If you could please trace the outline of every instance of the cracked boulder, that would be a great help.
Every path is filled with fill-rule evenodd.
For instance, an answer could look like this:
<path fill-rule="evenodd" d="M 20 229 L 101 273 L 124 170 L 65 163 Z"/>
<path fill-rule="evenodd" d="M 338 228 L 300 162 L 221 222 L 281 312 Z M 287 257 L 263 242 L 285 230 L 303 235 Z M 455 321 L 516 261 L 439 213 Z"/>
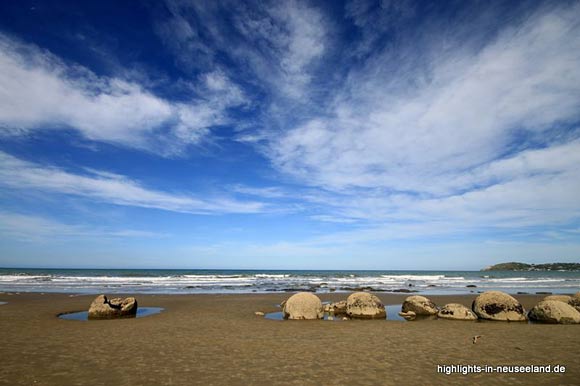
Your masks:
<path fill-rule="evenodd" d="M 346 303 L 346 314 L 350 317 L 356 319 L 382 319 L 386 318 L 385 306 L 378 297 L 370 293 L 364 292 L 355 292 L 348 297 Z"/>
<path fill-rule="evenodd" d="M 529 312 L 528 317 L 532 320 L 537 322 L 555 324 L 580 324 L 580 313 L 572 306 L 561 301 L 553 300 L 545 300 L 540 302 Z"/>
<path fill-rule="evenodd" d="M 422 296 L 415 295 L 407 297 L 403 303 L 402 308 L 402 312 L 404 313 L 409 311 L 413 311 L 416 315 L 421 316 L 425 316 L 436 315 L 438 311 L 437 305 L 427 298 Z"/>
<path fill-rule="evenodd" d="M 477 297 L 472 304 L 472 309 L 479 318 L 488 320 L 505 321 L 527 321 L 526 313 L 522 305 L 514 298 L 508 294 L 500 291 L 486 291 Z"/>
<path fill-rule="evenodd" d="M 303 320 L 322 319 L 323 317 L 323 308 L 321 300 L 315 295 L 309 292 L 302 292 L 295 294 L 283 303 L 283 314 L 285 319 Z"/>
<path fill-rule="evenodd" d="M 94 299 L 90 306 L 88 313 L 88 319 L 112 319 L 117 318 L 132 317 L 136 316 L 138 306 L 137 301 L 134 297 L 122 298 L 115 298 L 109 299 L 104 295 L 100 295 Z"/>
<path fill-rule="evenodd" d="M 451 304 L 447 304 L 440 309 L 437 315 L 439 318 L 455 320 L 478 320 L 477 316 L 468 308 L 461 304 L 453 303 L 449 303 Z"/>

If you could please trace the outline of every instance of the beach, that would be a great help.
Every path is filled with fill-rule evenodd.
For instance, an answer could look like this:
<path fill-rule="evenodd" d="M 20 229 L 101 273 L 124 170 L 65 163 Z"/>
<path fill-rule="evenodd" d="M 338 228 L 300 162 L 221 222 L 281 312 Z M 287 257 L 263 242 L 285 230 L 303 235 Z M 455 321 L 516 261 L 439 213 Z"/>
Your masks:
<path fill-rule="evenodd" d="M 279 385 L 317 385 L 342 384 L 365 385 L 423 384 L 540 385 L 575 385 L 580 377 L 580 331 L 578 325 L 548 325 L 521 323 L 424 320 L 409 322 L 376 320 L 322 321 L 277 321 L 254 315 L 257 310 L 266 313 L 280 311 L 276 305 L 289 297 L 288 293 L 264 294 L 138 295 L 139 307 L 164 307 L 163 313 L 142 318 L 83 322 L 58 319 L 57 315 L 64 312 L 86 311 L 95 295 L 23 293 L 15 294 L 1 293 L 0 324 L 2 333 L 0 383 L 4 385 Z M 496 373 L 444 374 L 437 371 L 437 365 L 564 365 L 565 373 L 500 374 Z M 439 305 L 455 302 L 470 306 L 476 295 L 428 296 Z M 543 297 L 537 295 L 515 295 L 527 310 Z M 384 304 L 401 304 L 406 295 L 378 294 Z M 347 293 L 318 294 L 324 302 L 346 299 Z M 471 342 L 474 336 L 481 336 L 475 345 Z"/>

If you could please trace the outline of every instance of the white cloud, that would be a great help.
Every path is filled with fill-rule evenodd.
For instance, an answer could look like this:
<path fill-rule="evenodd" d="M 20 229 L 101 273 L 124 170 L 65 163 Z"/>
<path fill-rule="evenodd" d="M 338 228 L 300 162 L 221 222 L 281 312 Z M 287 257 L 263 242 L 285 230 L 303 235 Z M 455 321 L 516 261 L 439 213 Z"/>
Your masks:
<path fill-rule="evenodd" d="M 218 54 L 225 55 L 237 63 L 237 71 L 248 71 L 246 79 L 264 88 L 267 92 L 283 98 L 298 99 L 307 97 L 313 68 L 326 51 L 327 37 L 327 23 L 321 11 L 301 1 L 238 3 L 225 1 L 205 2 L 174 0 L 166 0 L 170 17 L 158 23 L 157 31 L 162 40 L 173 53 L 180 64 L 187 69 L 204 70 L 209 67 L 219 67 Z"/>
<path fill-rule="evenodd" d="M 190 103 L 168 101 L 156 96 L 136 84 L 116 78 L 99 77 L 83 67 L 66 64 L 51 54 L 36 47 L 14 41 L 0 34 L 0 124 L 5 134 L 12 134 L 28 130 L 45 130 L 63 128 L 78 130 L 83 136 L 91 140 L 107 142 L 146 150 L 168 155 L 182 151 L 187 145 L 199 143 L 209 132 L 210 127 L 228 122 L 226 108 L 244 103 L 241 91 L 224 76 L 208 74 L 208 79 L 217 78 L 198 89 L 204 98 L 193 99 Z M 219 90 L 214 86 L 219 81 Z"/>
<path fill-rule="evenodd" d="M 337 93 L 335 108 L 331 116 L 316 118 L 290 131 L 272 144 L 271 158 L 281 170 L 318 185 L 338 189 L 353 187 L 380 187 L 393 190 L 448 194 L 446 180 L 462 172 L 502 157 L 513 143 L 524 137 L 547 132 L 555 125 L 568 123 L 580 118 L 580 27 L 577 21 L 580 7 L 576 6 L 533 17 L 520 27 L 507 29 L 475 55 L 460 50 L 442 53 L 427 76 L 432 80 L 400 89 L 401 83 L 417 84 L 415 80 L 426 77 L 422 74 L 393 74 L 382 76 L 382 69 L 364 68 L 364 73 L 353 70 L 345 87 Z M 385 66 L 389 58 L 383 57 L 384 61 L 375 61 L 377 67 Z M 406 79 L 396 79 L 399 75 Z"/>
<path fill-rule="evenodd" d="M 234 199 L 217 197 L 209 199 L 196 198 L 190 195 L 169 193 L 145 188 L 136 181 L 121 175 L 91 170 L 89 175 L 82 175 L 71 173 L 55 167 L 47 167 L 18 159 L 0 151 L 0 184 L 15 189 L 30 190 L 36 190 L 80 196 L 111 204 L 159 209 L 169 211 L 187 213 L 202 214 L 241 213 L 257 213 L 262 211 L 266 208 L 262 203 L 251 201 L 238 201 Z"/>

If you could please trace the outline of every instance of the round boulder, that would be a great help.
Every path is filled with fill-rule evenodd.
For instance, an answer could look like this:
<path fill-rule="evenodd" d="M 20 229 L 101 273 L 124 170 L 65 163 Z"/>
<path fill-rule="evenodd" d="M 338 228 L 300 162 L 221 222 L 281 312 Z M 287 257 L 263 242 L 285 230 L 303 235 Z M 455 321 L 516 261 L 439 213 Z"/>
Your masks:
<path fill-rule="evenodd" d="M 572 297 L 571 296 L 563 295 L 548 295 L 550 296 L 546 296 L 543 300 L 548 301 L 548 300 L 553 301 L 559 301 L 563 302 L 567 304 L 572 300 Z"/>
<path fill-rule="evenodd" d="M 457 320 L 477 320 L 477 316 L 469 309 L 463 305 L 455 303 L 450 303 L 452 304 L 447 304 L 440 309 L 437 315 L 439 318 Z"/>
<path fill-rule="evenodd" d="M 415 295 L 407 297 L 403 303 L 402 308 L 402 312 L 414 311 L 416 315 L 428 316 L 437 314 L 438 310 L 436 304 L 427 298 L 422 296 Z"/>
<path fill-rule="evenodd" d="M 560 324 L 580 324 L 580 313 L 572 306 L 561 301 L 553 300 L 545 300 L 540 302 L 529 312 L 528 317 L 532 320 L 543 323 Z"/>
<path fill-rule="evenodd" d="M 372 294 L 365 292 L 357 292 L 352 294 L 347 298 L 346 305 L 346 313 L 349 317 L 359 319 L 384 319 L 386 315 L 385 307 L 378 297 Z"/>
<path fill-rule="evenodd" d="M 486 291 L 477 297 L 472 304 L 472 309 L 478 317 L 482 319 L 502 321 L 525 321 L 527 320 L 524 309 L 518 301 L 510 295 L 500 291 Z"/>
<path fill-rule="evenodd" d="M 283 305 L 283 314 L 285 319 L 302 320 L 306 320 L 323 319 L 323 308 L 321 300 L 314 294 L 307 292 L 300 292 L 290 297 Z"/>
<path fill-rule="evenodd" d="M 100 295 L 94 299 L 90 306 L 88 313 L 88 319 L 110 319 L 128 317 L 133 317 L 136 315 L 138 306 L 136 299 L 134 297 L 122 298 L 114 298 L 109 300 L 105 295 Z"/>

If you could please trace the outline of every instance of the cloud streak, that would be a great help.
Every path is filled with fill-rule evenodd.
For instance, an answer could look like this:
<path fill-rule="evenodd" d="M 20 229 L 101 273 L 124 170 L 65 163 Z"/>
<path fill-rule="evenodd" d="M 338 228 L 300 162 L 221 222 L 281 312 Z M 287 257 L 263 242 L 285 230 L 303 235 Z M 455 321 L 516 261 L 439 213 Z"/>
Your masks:
<path fill-rule="evenodd" d="M 0 185 L 15 189 L 28 190 L 28 189 L 61 194 L 73 195 L 111 204 L 156 209 L 175 212 L 197 214 L 250 213 L 259 213 L 266 209 L 264 204 L 254 201 L 240 201 L 228 198 L 221 198 L 203 199 L 183 194 L 174 194 L 146 188 L 139 183 L 125 176 L 106 172 L 91 170 L 88 175 L 75 174 L 55 167 L 48 167 L 21 160 L 0 151 Z"/>

